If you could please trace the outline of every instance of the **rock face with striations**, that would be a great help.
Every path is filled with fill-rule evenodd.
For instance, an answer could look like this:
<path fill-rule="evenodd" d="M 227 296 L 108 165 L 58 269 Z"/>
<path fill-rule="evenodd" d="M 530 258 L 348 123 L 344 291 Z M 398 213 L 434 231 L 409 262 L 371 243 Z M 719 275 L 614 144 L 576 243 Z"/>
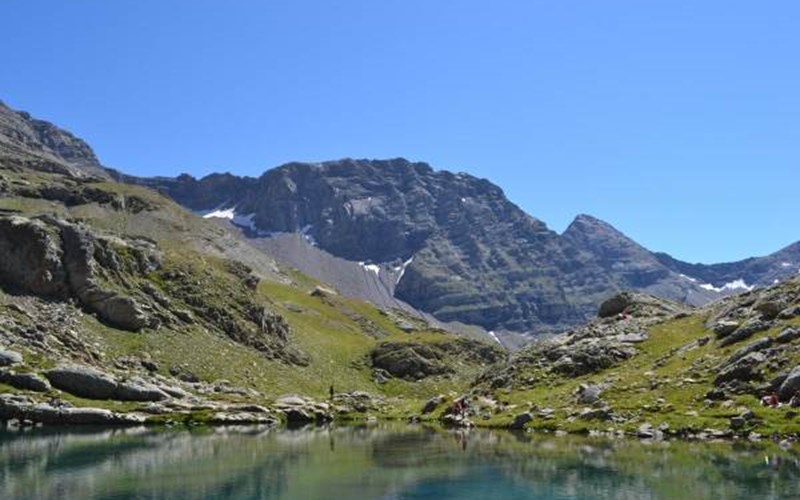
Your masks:
<path fill-rule="evenodd" d="M 160 258 L 156 250 L 142 242 L 135 246 L 120 240 L 113 242 L 109 239 L 99 238 L 86 228 L 62 220 L 46 217 L 33 219 L 17 216 L 0 216 L 0 254 L 3 258 L 0 262 L 0 282 L 19 291 L 52 298 L 63 299 L 74 297 L 84 306 L 112 325 L 127 330 L 139 330 L 147 324 L 147 316 L 134 299 L 113 291 L 102 283 L 100 270 L 105 268 L 97 263 L 97 256 L 105 260 L 109 268 L 119 268 L 122 260 L 115 249 L 115 245 L 136 256 L 136 265 L 142 274 L 158 267 Z"/>
<path fill-rule="evenodd" d="M 498 186 L 466 174 L 434 170 L 426 164 L 397 159 L 388 161 L 346 160 L 316 164 L 293 163 L 267 172 L 258 179 L 214 175 L 198 180 L 185 175 L 174 179 L 150 179 L 140 181 L 155 186 L 196 211 L 230 207 L 259 233 L 301 232 L 322 249 L 344 259 L 404 268 L 394 290 L 396 297 L 442 320 L 476 324 L 491 330 L 542 332 L 561 330 L 592 317 L 601 301 L 620 290 L 634 288 L 684 302 L 702 303 L 716 296 L 661 264 L 655 256 L 605 223 L 588 216 L 579 216 L 562 236 L 509 201 Z"/>

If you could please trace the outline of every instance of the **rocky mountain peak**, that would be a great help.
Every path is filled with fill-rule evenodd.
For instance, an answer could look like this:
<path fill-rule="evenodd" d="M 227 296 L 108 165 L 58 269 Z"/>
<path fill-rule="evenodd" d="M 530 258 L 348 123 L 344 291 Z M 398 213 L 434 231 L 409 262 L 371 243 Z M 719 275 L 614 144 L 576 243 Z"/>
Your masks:
<path fill-rule="evenodd" d="M 601 229 L 615 232 L 619 232 L 615 228 L 608 223 L 602 220 L 587 214 L 577 214 L 565 232 L 576 231 L 585 231 L 589 229 Z"/>
<path fill-rule="evenodd" d="M 635 244 L 632 240 L 610 224 L 602 220 L 586 214 L 578 214 L 561 236 L 567 240 L 579 241 L 599 243 L 602 241 L 617 240 Z"/>
<path fill-rule="evenodd" d="M 47 121 L 33 118 L 26 112 L 13 110 L 0 101 L 0 146 L 6 151 L 29 155 L 31 152 L 59 160 L 70 165 L 96 170 L 100 167 L 100 163 L 91 147 L 82 139 L 63 129 L 58 127 Z"/>

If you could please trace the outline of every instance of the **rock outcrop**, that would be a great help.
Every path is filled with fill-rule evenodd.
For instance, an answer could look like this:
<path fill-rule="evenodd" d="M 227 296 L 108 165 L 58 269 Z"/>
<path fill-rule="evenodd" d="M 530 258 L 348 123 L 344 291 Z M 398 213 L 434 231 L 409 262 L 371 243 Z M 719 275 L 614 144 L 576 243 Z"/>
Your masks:
<path fill-rule="evenodd" d="M 499 361 L 503 355 L 503 350 L 494 345 L 467 339 L 460 339 L 450 342 L 425 343 L 409 342 L 382 342 L 371 351 L 370 360 L 373 368 L 383 371 L 394 377 L 412 380 L 419 380 L 433 376 L 450 374 L 454 372 L 454 360 L 460 359 L 488 365 Z"/>
<path fill-rule="evenodd" d="M 97 261 L 96 256 L 103 258 L 112 270 L 119 272 L 123 259 L 116 251 L 111 241 L 99 238 L 89 229 L 63 220 L 46 217 L 33 219 L 17 216 L 0 216 L 0 252 L 4 257 L 0 262 L 0 283 L 19 291 L 45 297 L 64 299 L 74 297 L 85 307 L 115 327 L 135 331 L 147 325 L 148 318 L 140 306 L 133 298 L 125 296 L 103 285 L 100 272 L 103 267 Z M 135 265 L 142 274 L 158 268 L 159 258 L 153 247 L 131 245 L 120 240 L 116 241 L 137 257 Z"/>
<path fill-rule="evenodd" d="M 534 342 L 511 356 L 505 365 L 485 372 L 476 383 L 494 388 L 525 388 L 537 385 L 540 381 L 534 378 L 520 376 L 525 372 L 532 369 L 559 376 L 575 377 L 598 372 L 620 364 L 635 356 L 639 350 L 637 346 L 648 339 L 647 329 L 652 325 L 688 314 L 691 308 L 643 294 L 624 293 L 608 299 L 600 308 L 599 316 L 596 320 L 553 337 Z"/>
<path fill-rule="evenodd" d="M 5 367 L 17 364 L 22 363 L 23 359 L 22 355 L 15 351 L 7 350 L 0 348 L 0 367 Z"/>
<path fill-rule="evenodd" d="M 130 401 L 160 401 L 166 399 L 170 396 L 157 387 L 140 380 L 124 381 L 119 381 L 115 378 L 98 370 L 89 367 L 70 365 L 59 367 L 48 371 L 44 374 L 54 387 L 74 395 L 90 399 Z"/>

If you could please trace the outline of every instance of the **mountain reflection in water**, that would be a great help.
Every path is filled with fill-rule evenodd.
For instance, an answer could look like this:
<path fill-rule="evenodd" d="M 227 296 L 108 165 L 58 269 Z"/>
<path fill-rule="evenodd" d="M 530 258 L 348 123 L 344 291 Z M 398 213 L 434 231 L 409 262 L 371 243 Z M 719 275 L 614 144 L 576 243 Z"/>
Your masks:
<path fill-rule="evenodd" d="M 614 440 L 517 434 L 495 431 L 452 432 L 405 426 L 377 426 L 285 430 L 250 427 L 229 427 L 191 431 L 148 428 L 103 430 L 33 428 L 24 432 L 0 431 L 0 499 L 101 498 L 261 499 L 370 498 L 403 499 L 441 498 L 510 499 L 637 498 L 800 498 L 800 454 L 797 449 L 783 450 L 770 443 L 702 443 L 668 442 L 644 443 L 632 440 Z"/>

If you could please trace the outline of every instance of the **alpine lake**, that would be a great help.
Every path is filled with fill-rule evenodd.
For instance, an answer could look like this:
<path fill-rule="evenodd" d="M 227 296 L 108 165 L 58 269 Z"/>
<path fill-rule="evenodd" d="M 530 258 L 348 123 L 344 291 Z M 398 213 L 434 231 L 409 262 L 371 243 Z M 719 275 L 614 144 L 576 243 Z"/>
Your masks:
<path fill-rule="evenodd" d="M 386 499 L 603 499 L 800 498 L 800 450 L 796 447 L 785 449 L 771 442 L 717 442 L 645 441 L 484 430 L 452 431 L 421 426 L 376 424 L 371 426 L 288 429 L 245 427 L 178 429 L 148 427 L 123 429 L 39 428 L 0 431 L 0 498 L 7 499 Z"/>

